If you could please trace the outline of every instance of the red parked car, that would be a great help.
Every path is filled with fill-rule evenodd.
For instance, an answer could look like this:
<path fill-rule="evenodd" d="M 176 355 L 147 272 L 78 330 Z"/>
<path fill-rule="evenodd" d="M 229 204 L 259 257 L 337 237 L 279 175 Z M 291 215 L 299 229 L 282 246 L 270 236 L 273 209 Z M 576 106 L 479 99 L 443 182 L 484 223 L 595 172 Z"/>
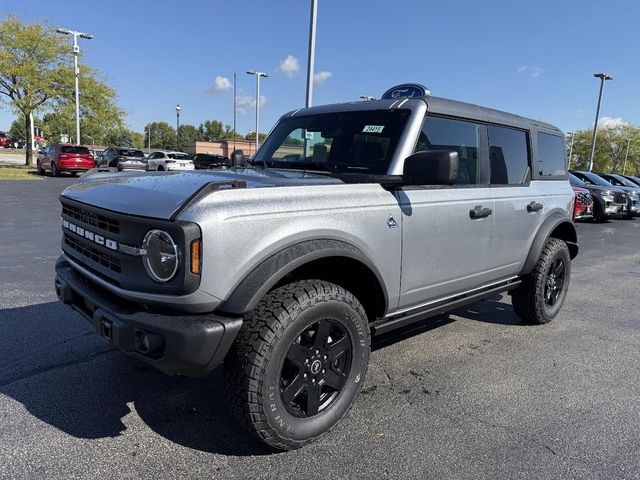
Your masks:
<path fill-rule="evenodd" d="M 96 167 L 94 158 L 89 149 L 85 146 L 66 144 L 51 144 L 38 152 L 37 166 L 38 174 L 43 175 L 46 171 L 50 171 L 52 176 L 56 177 L 63 173 L 69 173 L 76 174 Z"/>
<path fill-rule="evenodd" d="M 575 186 L 572 186 L 575 194 L 574 220 L 578 220 L 589 219 L 593 218 L 593 199 L 590 193 L 587 189 Z"/>

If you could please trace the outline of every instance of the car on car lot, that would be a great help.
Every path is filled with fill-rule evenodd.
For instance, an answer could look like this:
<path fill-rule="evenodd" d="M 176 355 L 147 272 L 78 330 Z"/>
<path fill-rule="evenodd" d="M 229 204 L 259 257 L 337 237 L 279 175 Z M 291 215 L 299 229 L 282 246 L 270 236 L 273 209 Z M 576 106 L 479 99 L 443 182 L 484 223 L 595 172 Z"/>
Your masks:
<path fill-rule="evenodd" d="M 147 170 L 147 161 L 142 150 L 129 147 L 109 147 L 100 154 L 96 161 L 97 166 L 103 168 L 111 167 L 116 168 L 120 171 L 127 170 Z"/>
<path fill-rule="evenodd" d="M 572 186 L 575 194 L 575 198 L 574 213 L 573 217 L 575 221 L 589 219 L 593 219 L 593 199 L 588 189 L 576 186 Z"/>
<path fill-rule="evenodd" d="M 625 178 L 630 181 L 634 184 L 640 186 L 640 178 L 639 176 L 621 175 Z"/>
<path fill-rule="evenodd" d="M 560 311 L 568 291 L 572 259 L 579 253 L 573 218 L 574 193 L 567 179 L 564 133 L 552 125 L 495 110 L 429 96 L 423 86 L 413 84 L 393 87 L 378 100 L 297 109 L 282 116 L 254 157 L 252 168 L 147 175 L 137 172 L 88 174 L 61 193 L 63 254 L 56 265 L 55 289 L 60 300 L 76 309 L 111 344 L 166 373 L 199 377 L 224 362 L 226 386 L 233 406 L 247 427 L 266 443 L 278 449 L 298 448 L 327 432 L 345 416 L 365 380 L 372 337 L 507 291 L 515 312 L 525 323 L 542 324 L 552 321 Z M 294 150 L 298 159 L 281 161 Z"/>
<path fill-rule="evenodd" d="M 613 186 L 597 175 L 590 172 L 586 172 L 570 171 L 569 178 L 571 184 L 589 190 L 594 200 L 594 220 L 599 221 L 603 221 L 609 218 L 620 218 L 628 216 L 628 201 L 626 193 L 624 191 Z"/>
<path fill-rule="evenodd" d="M 5 148 L 10 148 L 13 140 L 11 136 L 4 132 L 0 132 L 0 147 Z"/>
<path fill-rule="evenodd" d="M 43 175 L 49 170 L 54 177 L 60 176 L 63 173 L 77 174 L 95 168 L 95 160 L 88 147 L 80 145 L 76 145 L 65 143 L 56 143 L 47 146 L 38 152 L 37 163 L 37 171 L 39 175 Z"/>
<path fill-rule="evenodd" d="M 225 168 L 229 168 L 231 164 L 229 159 L 222 155 L 202 153 L 198 153 L 193 156 L 192 160 L 194 164 L 195 169 L 208 169 Z"/>
<path fill-rule="evenodd" d="M 194 170 L 194 165 L 190 155 L 183 152 L 167 150 L 154 150 L 147 158 L 148 170 L 163 171 L 171 171 Z"/>
<path fill-rule="evenodd" d="M 612 185 L 625 191 L 628 198 L 628 204 L 629 214 L 636 216 L 640 215 L 640 186 L 636 185 L 635 183 L 620 175 L 601 173 L 596 173 L 601 177 Z"/>

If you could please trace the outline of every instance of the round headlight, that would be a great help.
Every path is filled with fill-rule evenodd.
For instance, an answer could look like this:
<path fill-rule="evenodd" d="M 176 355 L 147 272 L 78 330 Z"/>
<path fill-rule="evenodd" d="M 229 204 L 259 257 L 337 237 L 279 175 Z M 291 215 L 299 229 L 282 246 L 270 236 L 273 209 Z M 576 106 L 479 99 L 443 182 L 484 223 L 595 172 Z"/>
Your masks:
<path fill-rule="evenodd" d="M 151 230 L 145 236 L 142 247 L 146 252 L 143 256 L 143 263 L 148 274 L 156 281 L 165 283 L 170 280 L 175 274 L 178 268 L 178 250 L 173 240 L 169 234 L 161 230 Z"/>

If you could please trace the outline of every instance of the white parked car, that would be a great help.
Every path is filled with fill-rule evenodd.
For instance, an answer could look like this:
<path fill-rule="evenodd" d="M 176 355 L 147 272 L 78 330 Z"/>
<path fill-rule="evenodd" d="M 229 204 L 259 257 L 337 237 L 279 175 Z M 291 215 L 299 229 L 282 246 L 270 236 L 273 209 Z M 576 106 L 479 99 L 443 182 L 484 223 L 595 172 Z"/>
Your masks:
<path fill-rule="evenodd" d="M 158 150 L 151 153 L 148 157 L 148 170 L 161 171 L 171 171 L 194 170 L 194 165 L 189 154 L 177 151 L 172 151 Z"/>

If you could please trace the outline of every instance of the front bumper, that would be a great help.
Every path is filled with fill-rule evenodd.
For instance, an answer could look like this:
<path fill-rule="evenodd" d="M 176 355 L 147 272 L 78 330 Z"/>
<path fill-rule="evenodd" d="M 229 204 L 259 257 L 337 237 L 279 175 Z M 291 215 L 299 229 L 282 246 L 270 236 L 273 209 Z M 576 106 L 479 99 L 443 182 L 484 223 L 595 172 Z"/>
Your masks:
<path fill-rule="evenodd" d="M 72 307 L 91 323 L 99 334 L 124 352 L 145 362 L 170 375 L 201 376 L 208 373 L 221 363 L 233 342 L 242 324 L 242 318 L 221 316 L 216 314 L 175 314 L 144 311 L 139 305 L 124 300 L 104 290 L 81 275 L 62 257 L 56 264 L 55 290 L 58 297 L 62 302 Z"/>

